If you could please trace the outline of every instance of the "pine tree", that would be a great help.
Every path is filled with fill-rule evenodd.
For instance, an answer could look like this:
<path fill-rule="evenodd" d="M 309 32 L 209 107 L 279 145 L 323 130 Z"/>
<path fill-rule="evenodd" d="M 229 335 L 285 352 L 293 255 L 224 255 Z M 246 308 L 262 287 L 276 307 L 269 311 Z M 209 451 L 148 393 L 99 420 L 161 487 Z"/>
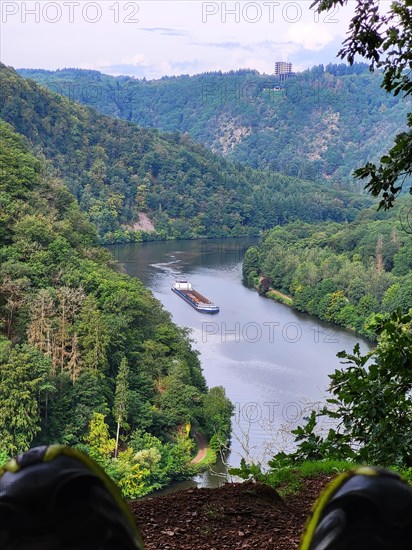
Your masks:
<path fill-rule="evenodd" d="M 32 299 L 30 307 L 30 324 L 27 332 L 29 344 L 35 347 L 48 356 L 51 357 L 52 353 L 52 345 L 53 319 L 56 314 L 54 300 L 50 289 L 40 289 L 34 299 Z"/>
<path fill-rule="evenodd" d="M 89 448 L 89 453 L 90 457 L 99 462 L 110 457 L 115 447 L 115 441 L 109 437 L 109 428 L 105 422 L 105 416 L 100 413 L 94 412 L 89 424 L 89 432 L 85 439 L 85 441 Z"/>
<path fill-rule="evenodd" d="M 5 300 L 5 304 L 4 308 L 5 312 L 6 330 L 7 335 L 9 338 L 12 334 L 15 315 L 24 303 L 24 294 L 30 285 L 30 280 L 26 277 L 12 279 L 9 275 L 6 275 L 0 278 L 0 296 L 2 295 Z"/>
<path fill-rule="evenodd" d="M 375 272 L 380 273 L 384 271 L 383 252 L 383 239 L 382 235 L 379 235 L 376 245 L 375 254 Z"/>
<path fill-rule="evenodd" d="M 62 372 L 69 362 L 71 373 L 78 372 L 80 356 L 77 349 L 77 339 L 73 328 L 73 324 L 83 302 L 86 297 L 82 288 L 61 287 L 57 290 L 58 306 L 58 327 L 56 333 L 54 352 L 55 363 L 56 367 L 60 366 L 60 372 Z"/>
<path fill-rule="evenodd" d="M 103 371 L 107 364 L 107 350 L 110 340 L 109 330 L 104 316 L 98 307 L 97 300 L 92 296 L 87 296 L 83 303 L 83 305 L 78 326 L 79 340 L 83 362 L 85 367 L 94 371 L 99 372 Z"/>
<path fill-rule="evenodd" d="M 129 387 L 129 367 L 127 359 L 124 356 L 121 361 L 116 381 L 116 386 L 113 413 L 117 423 L 115 457 L 117 457 L 119 440 L 120 428 L 123 424 L 127 416 Z"/>
<path fill-rule="evenodd" d="M 48 376 L 50 369 L 50 362 L 42 353 L 27 345 L 18 345 L 11 349 L 11 345 L 4 355 L 3 359 L 0 363 L 0 439 L 2 443 L 2 449 L 11 455 L 25 451 L 29 448 L 35 436 L 39 432 L 41 421 L 38 395 Z"/>

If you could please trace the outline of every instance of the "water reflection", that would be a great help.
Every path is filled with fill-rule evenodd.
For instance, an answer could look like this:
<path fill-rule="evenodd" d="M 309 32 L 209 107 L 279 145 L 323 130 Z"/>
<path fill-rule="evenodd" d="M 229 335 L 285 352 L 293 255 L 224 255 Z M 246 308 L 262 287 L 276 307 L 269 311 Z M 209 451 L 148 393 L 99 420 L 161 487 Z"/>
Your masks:
<path fill-rule="evenodd" d="M 199 351 L 205 377 L 209 386 L 222 385 L 235 406 L 233 425 L 232 450 L 228 457 L 229 464 L 238 466 L 242 456 L 263 462 L 277 451 L 291 449 L 290 429 L 301 423 L 311 406 L 323 403 L 329 374 L 341 366 L 336 353 L 344 349 L 352 350 L 356 342 L 360 341 L 362 352 L 370 348 L 370 342 L 351 333 L 280 304 L 259 296 L 255 291 L 245 287 L 241 280 L 241 262 L 247 247 L 258 243 L 258 239 L 242 239 L 153 242 L 112 247 L 113 253 L 124 265 L 127 272 L 140 278 L 153 292 L 171 314 L 174 322 L 191 329 L 194 347 Z M 199 313 L 171 291 L 171 285 L 178 276 L 186 276 L 197 289 L 220 307 L 220 312 L 212 316 Z M 205 474 L 199 482 L 204 483 L 208 478 Z M 215 476 L 215 484 L 220 479 Z"/>

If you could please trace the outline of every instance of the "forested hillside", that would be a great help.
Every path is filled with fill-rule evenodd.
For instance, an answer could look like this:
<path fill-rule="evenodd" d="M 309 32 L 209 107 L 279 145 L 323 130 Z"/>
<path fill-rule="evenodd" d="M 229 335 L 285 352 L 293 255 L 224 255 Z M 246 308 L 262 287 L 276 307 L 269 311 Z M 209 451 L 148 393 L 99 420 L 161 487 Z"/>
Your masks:
<path fill-rule="evenodd" d="M 121 241 L 138 237 L 133 231 L 141 213 L 146 213 L 154 224 L 157 238 L 180 238 L 254 235 L 277 224 L 297 219 L 308 221 L 332 220 L 340 221 L 353 219 L 358 210 L 371 202 L 369 198 L 270 172 L 261 172 L 226 161 L 184 135 L 162 133 L 156 130 L 144 129 L 134 124 L 104 116 L 41 88 L 32 81 L 25 81 L 13 70 L 2 65 L 0 69 L 0 85 L 3 95 L 0 116 L 28 139 L 35 151 L 48 159 L 51 172 L 63 178 L 106 242 Z"/>
<path fill-rule="evenodd" d="M 412 304 L 412 239 L 402 223 L 402 212 L 406 207 L 406 200 L 399 199 L 396 207 L 389 213 L 363 212 L 356 221 L 349 224 L 323 223 L 310 225 L 297 223 L 275 228 L 266 234 L 260 247 L 250 248 L 246 254 L 243 267 L 244 280 L 251 286 L 258 286 L 261 293 L 272 295 L 271 288 L 292 296 L 294 307 L 328 321 L 333 322 L 371 337 L 374 331 L 366 326 L 375 313 L 392 313 L 399 308 L 406 313 Z"/>
<path fill-rule="evenodd" d="M 337 186 L 353 184 L 352 170 L 371 160 L 377 160 L 392 143 L 395 134 L 405 127 L 406 114 L 410 108 L 410 101 L 389 95 L 380 87 L 381 75 L 368 73 L 368 65 L 356 63 L 351 67 L 344 64 L 336 65 L 318 66 L 281 82 L 274 76 L 246 70 L 227 73 L 207 73 L 194 76 L 166 77 L 156 81 L 137 80 L 130 77 L 112 77 L 93 71 L 66 69 L 54 72 L 38 70 L 19 70 L 20 74 L 33 79 L 74 100 L 91 106 L 106 114 L 135 122 L 143 126 L 170 131 L 188 132 L 193 138 L 231 159 L 242 162 L 254 168 L 268 169 L 304 179 L 334 182 Z"/>
<path fill-rule="evenodd" d="M 0 461 L 35 444 L 62 443 L 79 446 L 100 462 L 117 481 L 126 496 L 133 497 L 144 494 L 192 471 L 189 465 L 194 445 L 188 433 L 201 427 L 217 447 L 229 436 L 232 407 L 221 387 L 207 389 L 197 354 L 193 352 L 185 331 L 172 324 L 170 317 L 139 280 L 118 272 L 109 253 L 95 246 L 96 230 L 62 182 L 49 173 L 49 166 L 32 155 L 25 139 L 14 132 L 11 126 L 0 120 Z M 121 430 L 118 460 L 112 460 L 117 428 Z M 44 124 L 52 114 L 45 112 Z"/>

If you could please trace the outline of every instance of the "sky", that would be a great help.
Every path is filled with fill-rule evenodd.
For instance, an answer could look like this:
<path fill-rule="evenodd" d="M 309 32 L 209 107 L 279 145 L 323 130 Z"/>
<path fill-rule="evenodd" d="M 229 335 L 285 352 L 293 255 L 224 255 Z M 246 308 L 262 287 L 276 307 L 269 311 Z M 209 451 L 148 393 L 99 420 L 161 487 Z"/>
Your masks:
<path fill-rule="evenodd" d="M 261 73 L 273 74 L 275 61 L 291 61 L 295 70 L 299 71 L 321 63 L 340 62 L 336 55 L 346 34 L 355 3 L 349 0 L 348 5 L 320 15 L 310 8 L 312 0 L 293 2 L 264 0 L 256 2 L 248 1 L 221 2 L 196 0 L 135 0 L 105 0 L 95 1 L 81 0 L 37 1 L 2 0 L 0 7 L 1 11 L 0 60 L 13 68 L 39 68 L 53 70 L 72 67 L 97 70 L 110 75 L 129 75 L 138 78 L 155 79 L 160 77 L 220 70 L 225 71 L 247 68 L 257 70 Z"/>

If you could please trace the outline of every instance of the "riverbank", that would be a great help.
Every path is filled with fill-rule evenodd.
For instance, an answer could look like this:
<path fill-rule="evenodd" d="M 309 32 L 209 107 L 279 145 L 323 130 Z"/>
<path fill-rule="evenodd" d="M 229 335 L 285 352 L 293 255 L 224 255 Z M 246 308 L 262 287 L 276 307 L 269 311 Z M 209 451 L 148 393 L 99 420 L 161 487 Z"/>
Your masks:
<path fill-rule="evenodd" d="M 256 278 L 253 287 L 259 294 L 259 295 L 291 307 L 301 312 L 301 308 L 297 308 L 292 297 L 281 292 L 275 289 L 268 283 L 268 279 L 262 276 Z M 312 313 L 304 312 L 317 318 L 323 322 L 327 322 L 349 331 L 358 336 L 366 339 L 371 342 L 377 341 L 373 334 L 366 335 L 356 330 L 354 327 L 340 324 L 324 319 Z"/>
<path fill-rule="evenodd" d="M 302 423 L 308 402 L 318 402 L 323 396 L 322 391 L 330 382 L 328 375 L 341 366 L 336 354 L 343 349 L 351 351 L 360 338 L 335 326 L 326 324 L 291 307 L 285 307 L 273 300 L 259 299 L 254 291 L 242 284 L 242 259 L 246 249 L 257 245 L 257 239 L 217 239 L 212 241 L 193 240 L 144 243 L 139 247 L 127 246 L 117 247 L 116 256 L 130 275 L 138 277 L 151 289 L 178 326 L 187 327 L 192 331 L 193 346 L 198 352 L 208 386 L 222 386 L 235 407 L 230 451 L 224 462 L 232 467 L 239 467 L 241 457 L 245 455 L 243 444 L 244 431 L 249 429 L 249 449 L 255 449 L 256 455 L 262 457 L 267 451 L 261 442 L 268 442 L 284 422 Z M 190 275 L 192 283 L 221 307 L 217 317 L 203 316 L 186 304 L 171 291 L 171 284 L 175 279 Z M 226 473 L 226 466 L 220 463 L 198 476 L 195 482 L 181 482 L 187 488 L 189 483 L 198 483 L 203 487 L 218 487 Z M 249 416 L 254 410 L 260 415 L 258 421 L 249 423 Z M 366 353 L 371 347 L 361 339 L 361 350 Z M 194 449 L 190 460 L 197 454 Z"/>
<path fill-rule="evenodd" d="M 293 299 L 292 297 L 281 292 L 277 290 L 270 286 L 262 287 L 266 279 L 263 277 L 261 275 L 254 285 L 255 290 L 259 291 L 259 294 L 263 296 L 293 307 Z"/>
<path fill-rule="evenodd" d="M 156 498 L 148 498 L 143 501 L 132 501 L 130 505 L 136 521 L 142 532 L 146 550 L 200 550 L 239 550 L 243 549 L 288 550 L 297 550 L 306 519 L 314 502 L 325 485 L 332 479 L 332 475 L 319 474 L 316 477 L 305 479 L 297 493 L 281 498 L 275 489 L 260 483 L 227 484 L 215 489 L 191 489 Z"/>
<path fill-rule="evenodd" d="M 217 455 L 215 451 L 209 446 L 203 434 L 199 431 L 194 433 L 194 437 L 198 450 L 196 456 L 191 460 L 191 464 L 199 466 L 199 471 L 203 470 L 209 466 L 215 464 L 217 459 Z"/>

